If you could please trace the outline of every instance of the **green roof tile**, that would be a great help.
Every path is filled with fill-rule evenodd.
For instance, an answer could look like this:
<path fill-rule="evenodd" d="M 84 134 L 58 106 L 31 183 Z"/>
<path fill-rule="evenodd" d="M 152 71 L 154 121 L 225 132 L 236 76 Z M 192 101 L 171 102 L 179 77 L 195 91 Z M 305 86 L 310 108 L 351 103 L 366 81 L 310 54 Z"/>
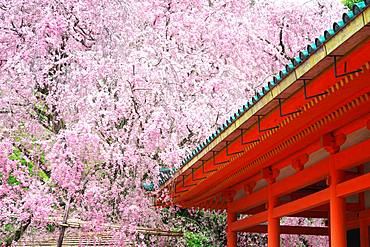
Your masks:
<path fill-rule="evenodd" d="M 307 49 L 308 53 L 310 54 L 316 51 L 317 47 L 315 43 L 313 43 L 309 45 L 308 44 Z"/>
<path fill-rule="evenodd" d="M 326 40 L 324 36 L 319 36 L 319 37 L 315 39 L 315 43 L 316 47 L 318 47 L 323 44 Z"/>
<path fill-rule="evenodd" d="M 302 50 L 299 54 L 299 59 L 300 57 L 301 61 L 305 60 L 307 57 L 308 59 L 309 53 L 307 50 Z"/>
<path fill-rule="evenodd" d="M 326 40 L 333 36 L 335 33 L 333 29 L 329 29 L 324 31 L 324 36 Z"/>

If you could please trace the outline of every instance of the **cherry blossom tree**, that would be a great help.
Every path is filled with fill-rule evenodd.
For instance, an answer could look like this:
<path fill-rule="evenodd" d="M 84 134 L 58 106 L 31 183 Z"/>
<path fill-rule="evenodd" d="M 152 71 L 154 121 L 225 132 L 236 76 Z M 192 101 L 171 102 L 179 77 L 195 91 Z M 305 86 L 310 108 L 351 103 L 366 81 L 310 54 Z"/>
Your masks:
<path fill-rule="evenodd" d="M 85 231 L 103 231 L 106 223 L 120 225 L 121 229 L 115 233 L 116 241 L 123 242 L 130 238 L 138 225 L 164 227 L 158 209 L 153 208 L 147 193 L 142 187 L 143 182 L 153 181 L 157 187 L 160 167 L 178 167 L 182 157 L 207 136 L 250 97 L 259 86 L 332 23 L 343 12 L 343 7 L 335 1 L 313 1 L 303 6 L 291 1 L 283 5 L 272 2 L 237 0 L 118 0 L 114 1 L 52 0 L 0 0 L 0 174 L 0 226 L 0 239 L 8 244 L 19 239 L 31 228 L 42 232 L 51 217 L 76 218 L 92 222 Z M 60 245 L 66 229 L 62 225 L 59 236 Z"/>

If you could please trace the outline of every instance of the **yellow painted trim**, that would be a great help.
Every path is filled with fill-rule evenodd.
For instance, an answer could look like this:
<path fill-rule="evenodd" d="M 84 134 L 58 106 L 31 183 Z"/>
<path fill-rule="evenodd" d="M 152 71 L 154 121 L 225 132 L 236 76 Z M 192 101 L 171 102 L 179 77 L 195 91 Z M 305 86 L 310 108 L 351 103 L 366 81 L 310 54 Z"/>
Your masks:
<path fill-rule="evenodd" d="M 364 21 L 364 24 L 367 25 L 370 23 L 370 8 L 366 8 L 362 13 Z"/>
<path fill-rule="evenodd" d="M 332 53 L 332 52 L 344 42 L 347 40 L 354 34 L 364 27 L 364 23 L 363 16 L 359 15 L 352 21 L 346 25 L 344 29 L 340 31 L 331 39 L 324 45 L 328 54 Z"/>
<path fill-rule="evenodd" d="M 297 78 L 299 78 L 303 76 L 306 73 L 311 70 L 311 69 L 328 55 L 326 48 L 326 46 L 323 46 L 321 47 L 302 64 L 298 67 L 297 67 L 295 71 Z"/>
<path fill-rule="evenodd" d="M 246 112 L 215 139 L 205 148 L 190 161 L 173 175 L 174 176 L 160 187 L 164 188 L 171 184 L 173 180 L 190 168 L 204 156 L 244 123 L 248 120 L 257 112 L 267 105 L 272 100 L 279 95 L 290 86 L 299 78 L 310 70 L 329 54 L 343 44 L 347 40 L 366 25 L 370 19 L 370 8 L 366 8 L 362 13 L 357 16 L 340 31 L 337 33 L 327 42 L 304 62 L 298 66 L 298 67 L 271 90 Z"/>

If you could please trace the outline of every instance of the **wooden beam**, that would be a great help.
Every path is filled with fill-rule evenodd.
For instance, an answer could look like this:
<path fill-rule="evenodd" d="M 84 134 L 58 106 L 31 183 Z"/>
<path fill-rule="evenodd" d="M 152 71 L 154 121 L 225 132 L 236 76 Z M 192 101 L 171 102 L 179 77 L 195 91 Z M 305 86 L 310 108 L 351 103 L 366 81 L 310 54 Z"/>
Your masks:
<path fill-rule="evenodd" d="M 328 205 L 323 205 L 327 207 L 319 207 L 308 210 L 291 215 L 290 217 L 296 217 L 315 218 L 328 218 L 328 213 L 329 209 Z M 262 212 L 266 210 L 266 206 L 267 205 L 263 204 L 257 207 L 256 207 L 244 212 L 239 213 L 241 214 L 248 215 L 253 215 Z M 280 203 L 281 205 L 284 203 Z"/>
<path fill-rule="evenodd" d="M 243 198 L 233 202 L 228 205 L 231 211 L 236 212 L 241 212 L 252 208 L 260 205 L 266 202 L 267 200 L 268 191 L 267 188 L 264 188 Z"/>
<path fill-rule="evenodd" d="M 316 235 L 327 236 L 329 232 L 329 231 L 327 227 L 318 227 L 298 226 L 292 226 L 282 225 L 284 226 L 280 226 L 280 233 L 283 234 L 289 234 L 310 235 Z M 258 233 L 267 233 L 267 225 L 257 225 L 245 230 L 243 231 L 245 232 Z"/>
<path fill-rule="evenodd" d="M 336 190 L 336 195 L 339 197 L 345 197 L 349 196 L 353 194 L 356 194 L 369 189 L 370 187 L 370 172 L 366 174 L 362 175 L 352 179 L 348 180 L 337 185 Z M 370 153 L 365 151 L 364 153 Z"/>
<path fill-rule="evenodd" d="M 329 159 L 327 158 L 320 161 L 312 166 L 309 167 L 300 172 L 299 172 L 280 181 L 275 184 L 272 189 L 275 196 L 281 196 L 290 193 L 307 186 L 315 183 L 325 178 L 329 172 L 328 167 Z"/>
<path fill-rule="evenodd" d="M 299 199 L 285 204 L 275 208 L 274 211 L 274 217 L 282 217 L 290 215 L 304 211 L 324 204 L 328 202 L 330 193 L 329 194 L 329 189 L 325 189 L 320 191 Z"/>
<path fill-rule="evenodd" d="M 335 160 L 337 165 L 336 169 L 347 169 L 363 163 L 370 159 L 370 152 L 364 152 L 364 150 L 370 150 L 370 140 L 367 140 L 346 149 L 345 150 L 326 158 L 296 174 L 277 182 L 272 187 L 272 193 L 276 196 L 281 196 L 297 190 L 319 181 L 329 175 L 329 163 Z M 233 202 L 228 205 L 231 211 L 236 212 L 242 212 L 259 205 L 267 201 L 267 187 L 257 192 Z"/>
<path fill-rule="evenodd" d="M 328 218 L 328 211 L 319 211 L 307 210 L 309 211 L 300 212 L 289 216 L 292 217 L 296 217 L 313 218 Z"/>
<path fill-rule="evenodd" d="M 268 215 L 267 211 L 266 211 L 259 213 L 252 216 L 249 216 L 243 219 L 236 221 L 231 224 L 231 230 L 234 231 L 243 231 L 243 230 L 255 225 L 257 225 L 259 224 L 267 221 L 267 217 Z"/>
<path fill-rule="evenodd" d="M 262 204 L 262 205 L 252 208 L 246 211 L 240 212 L 239 212 L 240 214 L 249 215 L 253 215 L 261 212 L 266 210 L 266 204 Z"/>
<path fill-rule="evenodd" d="M 353 212 L 360 212 L 361 210 L 361 208 L 358 203 L 346 203 L 346 211 Z M 312 208 L 308 211 L 317 212 L 329 212 L 330 208 L 330 207 L 329 203 L 316 207 Z M 291 217 L 294 217 L 292 214 Z M 306 210 L 305 212 L 307 212 Z"/>
<path fill-rule="evenodd" d="M 321 180 L 328 174 L 328 163 L 329 159 L 324 159 L 318 163 L 308 168 L 289 177 L 279 181 L 275 183 L 272 187 L 272 193 L 276 196 L 280 196 L 294 191 Z M 263 203 L 267 201 L 267 187 L 261 190 L 248 196 L 236 201 L 232 202 L 229 206 L 231 211 L 237 212 L 241 212 Z"/>
<path fill-rule="evenodd" d="M 332 157 L 339 161 L 337 162 L 336 163 L 336 169 L 338 170 L 342 170 L 354 167 L 365 163 L 369 161 L 370 161 L 370 139 L 367 140 L 362 142 L 349 148 L 334 155 Z"/>

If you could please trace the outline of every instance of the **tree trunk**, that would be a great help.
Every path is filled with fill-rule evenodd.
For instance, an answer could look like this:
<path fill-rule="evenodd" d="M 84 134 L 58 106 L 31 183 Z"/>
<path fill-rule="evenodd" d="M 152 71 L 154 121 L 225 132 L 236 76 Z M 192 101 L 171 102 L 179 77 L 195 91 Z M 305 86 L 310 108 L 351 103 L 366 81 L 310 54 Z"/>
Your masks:
<path fill-rule="evenodd" d="M 69 198 L 69 199 L 66 206 L 63 218 L 62 223 L 60 227 L 60 232 L 57 243 L 57 247 L 62 247 L 64 237 L 67 226 L 67 223 L 69 212 L 71 200 L 71 198 Z"/>

